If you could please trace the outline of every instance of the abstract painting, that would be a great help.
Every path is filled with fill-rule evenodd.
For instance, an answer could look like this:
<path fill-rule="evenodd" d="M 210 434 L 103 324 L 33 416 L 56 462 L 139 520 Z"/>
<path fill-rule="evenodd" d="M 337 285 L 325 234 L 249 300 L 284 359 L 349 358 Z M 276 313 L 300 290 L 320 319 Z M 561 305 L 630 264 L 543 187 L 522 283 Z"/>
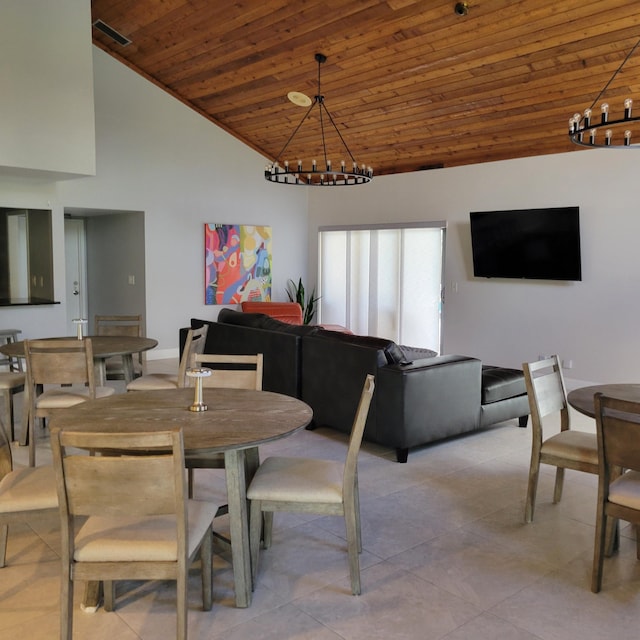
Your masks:
<path fill-rule="evenodd" d="M 243 301 L 270 301 L 272 281 L 271 266 L 271 227 L 267 226 L 228 224 L 205 224 L 205 305 L 237 304 Z"/>

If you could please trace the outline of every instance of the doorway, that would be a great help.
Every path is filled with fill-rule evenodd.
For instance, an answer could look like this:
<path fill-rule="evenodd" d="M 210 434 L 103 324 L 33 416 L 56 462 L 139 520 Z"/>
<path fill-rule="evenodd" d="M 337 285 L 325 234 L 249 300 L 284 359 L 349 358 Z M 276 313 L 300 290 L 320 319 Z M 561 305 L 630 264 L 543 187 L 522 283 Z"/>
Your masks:
<path fill-rule="evenodd" d="M 86 329 L 88 334 L 94 333 L 93 318 L 97 315 L 140 315 L 143 319 L 142 331 L 146 335 L 146 308 L 144 211 L 121 211 L 73 208 L 65 208 L 65 241 L 66 263 L 67 321 L 71 335 L 75 335 L 76 329 L 72 319 L 80 317 L 89 320 Z"/>
<path fill-rule="evenodd" d="M 87 278 L 86 233 L 84 218 L 65 218 L 64 223 L 66 269 L 65 284 L 66 298 L 66 326 L 68 335 L 75 335 L 76 329 L 73 319 L 88 319 Z"/>

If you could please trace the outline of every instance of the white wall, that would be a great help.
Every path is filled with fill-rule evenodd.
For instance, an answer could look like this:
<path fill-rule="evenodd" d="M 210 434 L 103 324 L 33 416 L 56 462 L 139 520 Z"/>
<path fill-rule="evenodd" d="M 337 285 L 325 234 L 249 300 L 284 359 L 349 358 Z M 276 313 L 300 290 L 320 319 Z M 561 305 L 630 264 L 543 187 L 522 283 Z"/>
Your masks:
<path fill-rule="evenodd" d="M 267 183 L 262 177 L 265 159 L 102 51 L 94 47 L 97 176 L 55 183 L 5 177 L 0 179 L 0 205 L 53 209 L 55 295 L 61 306 L 0 308 L 0 326 L 22 328 L 24 338 L 63 335 L 65 331 L 64 239 L 63 218 L 64 207 L 145 212 L 145 251 L 147 336 L 159 339 L 159 347 L 149 354 L 149 358 L 177 354 L 178 328 L 187 325 L 191 317 L 216 318 L 218 308 L 204 305 L 204 223 L 264 224 L 273 227 L 273 300 L 286 300 L 285 288 L 288 278 L 306 277 L 307 191 Z"/>
<path fill-rule="evenodd" d="M 371 184 L 352 188 L 310 190 L 309 267 L 312 274 L 317 264 L 317 227 L 326 224 L 363 223 L 390 221 L 448 220 L 445 275 L 447 284 L 443 328 L 444 352 L 471 355 L 493 365 L 518 366 L 541 355 L 555 353 L 573 361 L 573 368 L 564 372 L 568 379 L 615 382 L 640 380 L 640 343 L 637 326 L 640 315 L 640 191 L 635 150 L 579 150 L 565 154 L 375 178 Z M 583 282 L 566 283 L 475 279 L 472 270 L 469 224 L 470 210 L 510 209 L 567 205 L 580 206 Z M 459 285 L 456 294 L 452 283 Z"/>
<path fill-rule="evenodd" d="M 92 79 L 92 58 L 90 1 L 85 0 L 3 0 L 0 7 L 0 77 L 3 81 L 0 105 L 0 172 L 6 175 L 26 174 L 45 175 L 55 179 L 66 175 L 93 175 L 95 171 L 94 109 Z"/>

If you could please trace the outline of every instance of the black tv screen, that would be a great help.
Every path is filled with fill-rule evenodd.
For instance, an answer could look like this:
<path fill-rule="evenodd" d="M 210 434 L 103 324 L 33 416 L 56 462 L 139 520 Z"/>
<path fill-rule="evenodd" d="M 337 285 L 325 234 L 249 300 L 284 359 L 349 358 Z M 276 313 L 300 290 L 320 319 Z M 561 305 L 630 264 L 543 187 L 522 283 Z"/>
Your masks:
<path fill-rule="evenodd" d="M 579 206 L 553 208 L 476 212 L 470 212 L 470 222 L 474 273 L 475 277 L 534 279 L 581 281 L 581 266 Z"/>

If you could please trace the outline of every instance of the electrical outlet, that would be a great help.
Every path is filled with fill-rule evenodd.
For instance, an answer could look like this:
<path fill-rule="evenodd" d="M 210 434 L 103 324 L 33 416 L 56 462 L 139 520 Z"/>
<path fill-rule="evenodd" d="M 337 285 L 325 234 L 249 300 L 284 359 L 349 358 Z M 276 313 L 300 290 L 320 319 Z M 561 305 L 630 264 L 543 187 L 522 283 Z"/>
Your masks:
<path fill-rule="evenodd" d="M 129 275 L 128 278 L 128 284 L 131 285 L 135 285 L 135 275 Z"/>
<path fill-rule="evenodd" d="M 572 369 L 573 367 L 573 361 L 570 359 L 563 359 L 562 364 L 563 368 L 566 369 Z"/>

